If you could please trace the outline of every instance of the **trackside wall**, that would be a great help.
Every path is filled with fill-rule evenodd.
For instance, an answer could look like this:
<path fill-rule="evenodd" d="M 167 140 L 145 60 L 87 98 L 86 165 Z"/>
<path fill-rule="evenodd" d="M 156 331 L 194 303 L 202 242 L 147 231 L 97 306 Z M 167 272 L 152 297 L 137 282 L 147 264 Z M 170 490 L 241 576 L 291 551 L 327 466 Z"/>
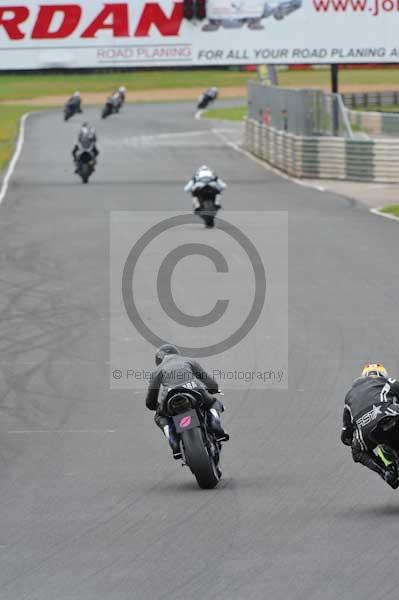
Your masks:
<path fill-rule="evenodd" d="M 277 168 L 297 178 L 320 178 L 388 183 L 399 182 L 399 139 L 385 139 L 363 140 L 334 137 L 308 137 L 296 135 L 282 131 L 248 118 L 245 123 L 243 145 L 246 150 Z"/>

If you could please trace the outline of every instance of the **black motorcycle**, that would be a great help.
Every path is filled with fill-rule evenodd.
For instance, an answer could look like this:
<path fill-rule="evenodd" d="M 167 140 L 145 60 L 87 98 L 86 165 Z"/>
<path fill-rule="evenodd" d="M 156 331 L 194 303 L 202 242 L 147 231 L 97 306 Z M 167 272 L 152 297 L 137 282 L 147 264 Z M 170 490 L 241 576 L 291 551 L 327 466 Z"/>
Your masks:
<path fill-rule="evenodd" d="M 113 95 L 108 98 L 102 110 L 102 118 L 104 119 L 108 117 L 109 115 L 119 113 L 120 110 L 123 104 L 122 96 L 118 93 Z"/>
<path fill-rule="evenodd" d="M 217 485 L 223 475 L 220 466 L 220 459 L 222 444 L 216 440 L 215 436 L 208 428 L 205 410 L 203 406 L 201 394 L 181 386 L 170 391 L 164 402 L 164 412 L 173 422 L 175 430 L 179 438 L 184 464 L 188 466 L 195 477 L 200 488 L 205 489 L 212 489 Z"/>
<path fill-rule="evenodd" d="M 87 184 L 91 175 L 95 169 L 96 160 L 93 154 L 89 150 L 85 150 L 77 157 L 77 173 L 81 178 L 83 183 Z"/>
<path fill-rule="evenodd" d="M 82 113 L 81 105 L 80 101 L 69 99 L 65 105 L 64 110 L 64 120 L 67 121 L 73 116 L 77 113 Z"/>
<path fill-rule="evenodd" d="M 374 430 L 374 435 L 378 440 L 382 440 L 384 441 L 377 446 L 377 454 L 387 468 L 394 465 L 399 473 L 399 406 L 396 404 L 385 407 L 379 421 Z"/>
<path fill-rule="evenodd" d="M 114 112 L 113 103 L 112 99 L 108 98 L 102 110 L 102 115 L 101 115 L 104 120 L 106 118 Z"/>
<path fill-rule="evenodd" d="M 205 92 L 200 96 L 198 100 L 197 107 L 198 110 L 202 110 L 208 107 L 211 103 L 215 101 L 217 97 L 217 95 L 211 95 Z"/>
<path fill-rule="evenodd" d="M 200 202 L 200 206 L 196 213 L 201 217 L 205 224 L 206 228 L 213 228 L 216 215 L 218 211 L 218 208 L 215 203 L 215 195 L 207 193 L 207 188 L 205 187 L 202 191 L 201 196 L 198 196 L 198 201 Z"/>

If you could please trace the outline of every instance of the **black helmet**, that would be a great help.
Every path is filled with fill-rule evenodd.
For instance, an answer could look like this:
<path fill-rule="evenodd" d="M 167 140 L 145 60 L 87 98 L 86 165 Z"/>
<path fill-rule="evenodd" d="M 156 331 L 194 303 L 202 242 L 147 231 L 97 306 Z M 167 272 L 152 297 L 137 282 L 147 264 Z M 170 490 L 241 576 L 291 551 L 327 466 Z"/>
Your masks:
<path fill-rule="evenodd" d="M 157 366 L 161 364 L 163 360 L 166 355 L 171 355 L 173 354 L 180 355 L 180 353 L 179 349 L 175 346 L 171 344 L 163 344 L 157 351 L 155 355 L 155 362 Z"/>

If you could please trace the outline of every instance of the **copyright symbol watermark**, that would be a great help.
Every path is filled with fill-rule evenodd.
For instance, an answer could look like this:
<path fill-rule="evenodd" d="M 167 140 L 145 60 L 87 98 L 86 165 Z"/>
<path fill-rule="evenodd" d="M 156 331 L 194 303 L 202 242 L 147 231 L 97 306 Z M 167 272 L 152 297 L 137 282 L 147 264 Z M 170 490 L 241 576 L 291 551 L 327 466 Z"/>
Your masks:
<path fill-rule="evenodd" d="M 218 299 L 212 310 L 205 314 L 199 315 L 188 314 L 179 309 L 174 300 L 171 287 L 173 273 L 177 265 L 182 259 L 196 255 L 202 255 L 212 262 L 217 272 L 227 272 L 229 268 L 226 258 L 220 251 L 207 244 L 189 243 L 180 245 L 168 253 L 162 262 L 157 275 L 157 289 L 159 302 L 166 314 L 175 322 L 190 328 L 207 326 L 215 324 L 225 313 L 229 303 L 229 299 Z M 261 258 L 253 243 L 239 228 L 224 220 L 218 219 L 220 226 L 224 226 L 229 235 L 239 244 L 246 254 L 253 271 L 256 283 L 254 296 L 247 317 L 232 334 L 217 343 L 201 346 L 179 346 L 183 354 L 194 358 L 214 356 L 236 345 L 249 333 L 256 323 L 262 311 L 266 295 L 266 275 L 264 266 Z M 132 284 L 137 263 L 145 248 L 149 246 L 153 240 L 165 232 L 184 225 L 191 225 L 193 221 L 191 214 L 170 217 L 161 221 L 145 232 L 132 248 L 124 265 L 122 281 L 122 293 L 124 305 L 130 321 L 140 334 L 151 344 L 156 347 L 171 341 L 159 336 L 154 329 L 147 325 L 138 311 L 134 297 L 134 288 Z"/>
<path fill-rule="evenodd" d="M 183 355 L 196 359 L 211 370 L 216 366 L 222 372 L 244 373 L 262 371 L 274 373 L 284 373 L 284 377 L 252 377 L 251 386 L 274 387 L 287 387 L 288 280 L 288 221 L 286 213 L 281 212 L 229 211 L 217 220 L 217 228 L 205 229 L 191 214 L 115 211 L 111 218 L 111 381 L 126 387 L 140 386 L 139 378 L 119 374 L 153 369 L 154 349 L 165 343 L 172 343 L 179 347 Z M 248 377 L 225 378 L 236 387 L 248 383 Z"/>

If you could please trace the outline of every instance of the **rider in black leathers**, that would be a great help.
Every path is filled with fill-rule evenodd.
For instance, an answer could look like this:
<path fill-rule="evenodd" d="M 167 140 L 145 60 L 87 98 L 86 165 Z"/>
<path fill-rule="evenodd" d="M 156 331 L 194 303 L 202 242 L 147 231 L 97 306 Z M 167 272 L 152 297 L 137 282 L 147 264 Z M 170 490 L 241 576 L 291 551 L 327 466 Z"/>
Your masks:
<path fill-rule="evenodd" d="M 399 448 L 399 444 L 396 440 L 398 433 L 396 426 L 393 430 L 386 430 L 383 423 L 388 423 L 388 419 L 399 416 L 399 407 L 398 403 L 399 393 L 399 380 L 389 378 L 385 368 L 380 363 L 372 363 L 365 366 L 361 377 L 355 380 L 345 399 L 341 440 L 346 445 L 351 446 L 353 460 L 362 464 L 378 474 L 395 490 L 399 485 L 399 475 L 395 464 L 385 465 L 382 459 L 374 453 L 374 449 L 379 446 L 391 448 L 397 452 Z"/>
<path fill-rule="evenodd" d="M 165 415 L 163 409 L 163 401 L 171 389 L 184 387 L 187 383 L 191 389 L 201 393 L 203 404 L 207 412 L 207 420 L 210 430 L 215 434 L 218 441 L 226 441 L 230 438 L 221 425 L 220 414 L 224 409 L 223 404 L 211 395 L 219 392 L 218 385 L 194 359 L 181 356 L 180 352 L 174 345 L 166 344 L 159 348 L 155 357 L 157 368 L 152 374 L 145 402 L 148 409 L 156 412 L 154 419 L 158 427 L 162 429 L 169 442 L 174 458 L 178 460 L 182 457 L 178 440 L 172 424 Z"/>
<path fill-rule="evenodd" d="M 69 106 L 73 108 L 73 112 L 81 113 L 83 112 L 81 106 L 81 96 L 79 91 L 76 91 L 68 100 L 66 104 Z"/>
<path fill-rule="evenodd" d="M 97 136 L 94 128 L 88 122 L 83 123 L 79 133 L 78 140 L 74 147 L 72 151 L 72 155 L 75 163 L 76 172 L 78 171 L 78 167 L 79 157 L 83 151 L 88 151 L 92 156 L 95 165 L 99 151 L 97 147 Z"/>
<path fill-rule="evenodd" d="M 197 213 L 201 211 L 201 200 L 209 199 L 213 201 L 217 210 L 221 209 L 221 204 L 219 196 L 227 187 L 226 183 L 221 179 L 206 165 L 202 165 L 193 175 L 184 188 L 184 191 L 191 194 L 193 198 L 193 202 L 194 212 Z"/>

